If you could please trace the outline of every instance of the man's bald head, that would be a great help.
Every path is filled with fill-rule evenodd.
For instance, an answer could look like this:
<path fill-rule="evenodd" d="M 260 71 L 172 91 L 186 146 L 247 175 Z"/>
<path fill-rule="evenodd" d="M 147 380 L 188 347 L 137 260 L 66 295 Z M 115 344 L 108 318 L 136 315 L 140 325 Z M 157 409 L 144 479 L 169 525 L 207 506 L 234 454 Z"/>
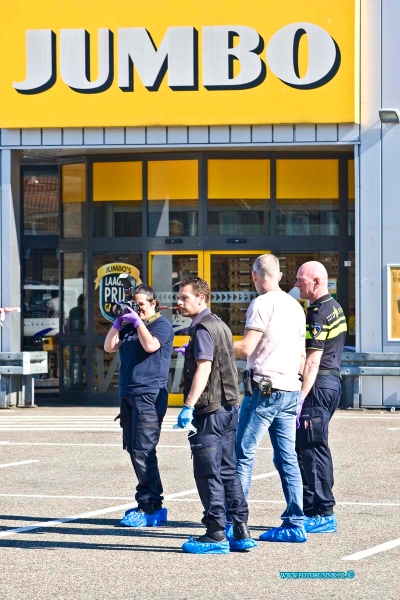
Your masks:
<path fill-rule="evenodd" d="M 328 290 L 328 274 L 324 265 L 317 261 L 310 261 L 303 264 L 299 269 L 297 275 L 296 287 L 298 287 L 300 291 L 300 297 L 309 300 L 310 302 L 314 302 L 319 298 L 329 293 Z"/>

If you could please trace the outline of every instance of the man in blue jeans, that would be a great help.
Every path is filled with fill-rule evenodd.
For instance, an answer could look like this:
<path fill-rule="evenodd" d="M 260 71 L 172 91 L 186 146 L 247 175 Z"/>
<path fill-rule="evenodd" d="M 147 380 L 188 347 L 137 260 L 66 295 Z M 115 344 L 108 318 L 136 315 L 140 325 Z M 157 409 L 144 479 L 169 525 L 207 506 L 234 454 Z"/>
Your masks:
<path fill-rule="evenodd" d="M 252 277 L 259 296 L 249 305 L 246 317 L 245 333 L 242 340 L 234 344 L 235 357 L 247 356 L 247 393 L 242 402 L 237 433 L 237 471 L 247 500 L 250 489 L 253 467 L 258 446 L 268 429 L 274 452 L 274 464 L 279 473 L 287 505 L 282 517 L 282 525 L 268 530 L 260 536 L 260 541 L 281 542 L 303 542 L 308 540 L 304 525 L 302 480 L 295 448 L 296 432 L 296 416 L 300 400 L 301 376 L 305 360 L 305 314 L 299 303 L 280 289 L 279 282 L 282 276 L 277 256 L 267 254 L 258 257 L 254 263 Z"/>

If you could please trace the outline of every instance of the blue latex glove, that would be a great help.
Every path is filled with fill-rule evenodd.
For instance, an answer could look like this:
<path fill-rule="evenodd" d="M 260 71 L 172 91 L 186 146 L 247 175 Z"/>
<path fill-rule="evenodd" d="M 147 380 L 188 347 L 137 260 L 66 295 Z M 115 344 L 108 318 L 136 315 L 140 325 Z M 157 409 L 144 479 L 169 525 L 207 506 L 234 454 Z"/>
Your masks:
<path fill-rule="evenodd" d="M 122 317 L 124 322 L 134 325 L 136 328 L 140 326 L 143 322 L 139 315 L 132 309 L 129 307 L 125 307 L 130 310 Z"/>
<path fill-rule="evenodd" d="M 182 409 L 178 416 L 177 423 L 178 421 L 178 426 L 183 429 L 189 425 L 192 421 L 193 417 L 194 408 L 185 405 Z"/>
<path fill-rule="evenodd" d="M 122 327 L 123 322 L 123 318 L 124 317 L 120 316 L 116 318 L 113 324 L 113 327 L 117 330 L 119 331 Z"/>
<path fill-rule="evenodd" d="M 296 429 L 299 429 L 300 427 L 300 418 L 302 410 L 302 409 L 304 402 L 305 399 L 301 400 L 297 411 L 296 422 Z"/>
<path fill-rule="evenodd" d="M 182 355 L 183 356 L 185 356 L 186 349 L 188 345 L 188 343 L 187 343 L 182 346 L 177 348 L 174 348 L 175 352 Z"/>

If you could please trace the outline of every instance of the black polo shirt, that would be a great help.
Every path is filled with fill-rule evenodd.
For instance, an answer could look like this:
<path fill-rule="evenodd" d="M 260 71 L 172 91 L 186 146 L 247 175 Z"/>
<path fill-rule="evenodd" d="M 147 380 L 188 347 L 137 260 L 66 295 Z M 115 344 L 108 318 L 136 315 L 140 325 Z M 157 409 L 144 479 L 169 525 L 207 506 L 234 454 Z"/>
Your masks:
<path fill-rule="evenodd" d="M 306 327 L 306 350 L 319 350 L 323 352 L 320 364 L 320 369 L 334 369 L 339 371 L 340 367 L 342 351 L 345 343 L 347 328 L 346 319 L 341 306 L 329 293 L 321 297 L 313 304 L 309 306 L 307 310 Z"/>

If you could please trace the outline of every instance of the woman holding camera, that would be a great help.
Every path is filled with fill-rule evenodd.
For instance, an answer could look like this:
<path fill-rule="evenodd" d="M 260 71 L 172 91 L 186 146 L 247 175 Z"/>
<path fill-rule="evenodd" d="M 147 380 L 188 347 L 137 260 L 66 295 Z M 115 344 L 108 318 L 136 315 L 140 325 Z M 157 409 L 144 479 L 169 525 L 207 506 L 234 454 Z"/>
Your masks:
<path fill-rule="evenodd" d="M 138 481 L 135 497 L 138 507 L 127 512 L 120 524 L 133 527 L 161 525 L 167 520 L 167 509 L 162 508 L 163 493 L 156 453 L 156 446 L 160 437 L 162 422 L 167 409 L 168 397 L 167 385 L 173 339 L 172 324 L 157 311 L 159 304 L 151 287 L 141 284 L 134 289 L 134 310 L 128 305 L 122 305 L 125 314 L 117 317 L 106 338 L 104 348 L 108 352 L 120 352 L 119 392 L 120 400 L 120 421 L 123 432 L 124 447 L 129 453 Z"/>

